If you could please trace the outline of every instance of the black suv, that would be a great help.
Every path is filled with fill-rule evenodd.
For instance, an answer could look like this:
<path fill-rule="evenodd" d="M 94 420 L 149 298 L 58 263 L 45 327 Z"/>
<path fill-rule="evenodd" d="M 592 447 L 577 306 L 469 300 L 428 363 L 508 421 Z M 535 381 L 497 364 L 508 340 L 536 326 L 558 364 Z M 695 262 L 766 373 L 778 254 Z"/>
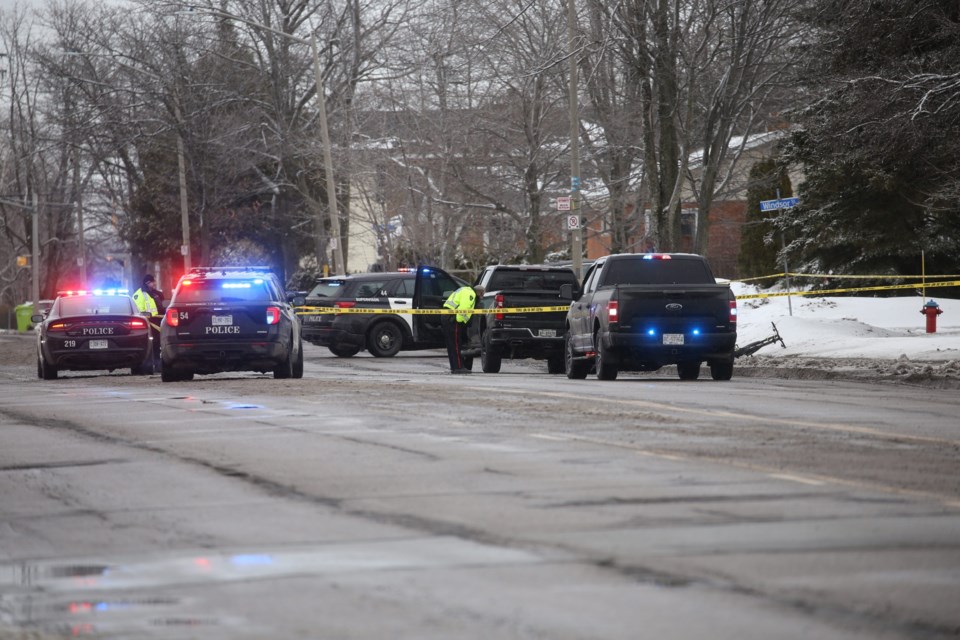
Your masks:
<path fill-rule="evenodd" d="M 161 377 L 164 382 L 192 379 L 195 373 L 208 374 L 230 371 L 272 371 L 275 378 L 301 378 L 303 374 L 303 355 L 299 321 L 279 279 L 266 268 L 252 267 L 213 267 L 194 269 L 180 279 L 161 324 Z"/>
<path fill-rule="evenodd" d="M 423 309 L 439 309 L 448 295 L 467 283 L 434 267 L 421 267 L 405 271 L 358 274 L 343 278 L 341 284 L 327 297 L 308 296 L 301 317 L 305 340 L 319 346 L 325 346 L 338 357 L 351 357 L 366 348 L 375 357 L 392 357 L 402 350 L 428 349 L 442 347 L 444 343 L 440 326 L 440 315 L 403 313 L 405 311 Z M 341 309 L 341 313 L 330 313 L 326 309 Z"/>

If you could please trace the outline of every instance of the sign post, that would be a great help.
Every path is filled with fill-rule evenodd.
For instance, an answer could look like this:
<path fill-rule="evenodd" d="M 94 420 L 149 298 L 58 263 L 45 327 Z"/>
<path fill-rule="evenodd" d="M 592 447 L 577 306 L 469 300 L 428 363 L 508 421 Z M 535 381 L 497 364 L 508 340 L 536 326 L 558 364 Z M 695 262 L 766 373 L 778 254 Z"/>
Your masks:
<path fill-rule="evenodd" d="M 780 194 L 779 189 L 777 191 L 777 199 L 761 201 L 760 206 L 761 212 L 789 209 L 797 205 L 799 201 L 798 197 L 779 198 Z M 788 312 L 792 318 L 792 299 L 789 294 L 791 289 L 790 279 L 786 256 L 785 245 L 785 240 L 782 235 L 782 240 L 784 252 L 783 256 L 785 281 L 787 286 Z"/>

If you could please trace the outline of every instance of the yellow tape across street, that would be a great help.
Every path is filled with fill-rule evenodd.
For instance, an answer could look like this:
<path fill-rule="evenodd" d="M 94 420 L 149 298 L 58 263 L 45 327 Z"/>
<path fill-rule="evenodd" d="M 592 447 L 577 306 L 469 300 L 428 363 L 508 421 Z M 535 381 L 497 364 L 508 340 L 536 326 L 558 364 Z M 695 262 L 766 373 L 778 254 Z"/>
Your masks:
<path fill-rule="evenodd" d="M 447 309 L 418 309 L 355 307 L 346 308 L 324 307 L 297 307 L 296 311 L 297 315 L 332 314 L 401 314 L 424 315 L 453 315 L 462 313 L 467 314 L 487 315 L 523 313 L 568 312 L 569 305 L 564 306 L 518 307 L 503 308 L 475 309 L 467 312 Z"/>
<path fill-rule="evenodd" d="M 837 293 L 845 293 L 873 291 L 913 289 L 956 286 L 960 286 L 960 280 L 953 281 L 926 283 L 922 285 L 918 283 L 897 285 L 851 288 L 833 289 L 829 290 L 795 291 L 770 293 L 748 294 L 740 295 L 736 296 L 738 300 L 747 299 L 767 298 L 793 296 L 822 296 Z"/>

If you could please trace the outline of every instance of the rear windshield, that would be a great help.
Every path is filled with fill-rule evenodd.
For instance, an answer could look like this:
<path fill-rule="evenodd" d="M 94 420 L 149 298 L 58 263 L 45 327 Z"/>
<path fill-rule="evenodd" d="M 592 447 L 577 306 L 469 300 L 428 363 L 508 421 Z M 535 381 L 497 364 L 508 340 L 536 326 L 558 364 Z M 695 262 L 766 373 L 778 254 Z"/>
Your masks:
<path fill-rule="evenodd" d="M 385 297 L 389 295 L 389 287 L 396 278 L 394 277 L 387 277 L 382 279 L 355 281 L 351 281 L 346 283 L 342 292 L 338 296 L 349 298 L 374 298 Z"/>
<path fill-rule="evenodd" d="M 491 291 L 515 289 L 559 290 L 562 285 L 571 284 L 576 290 L 578 283 L 573 271 L 549 271 L 519 270 L 515 271 L 507 270 L 497 270 L 491 276 L 486 288 Z"/>
<path fill-rule="evenodd" d="M 112 314 L 127 315 L 135 314 L 132 302 L 129 298 L 124 296 L 81 296 L 77 297 L 65 297 L 60 300 L 60 316 Z"/>
<path fill-rule="evenodd" d="M 212 279 L 210 280 L 195 280 L 181 283 L 175 295 L 173 303 L 212 302 L 232 303 L 239 302 L 266 302 L 272 299 L 266 280 L 259 279 L 253 280 Z"/>
<path fill-rule="evenodd" d="M 345 282 L 344 280 L 333 280 L 319 283 L 308 293 L 306 297 L 311 298 L 315 298 L 330 297 L 338 295 L 342 288 Z"/>
<path fill-rule="evenodd" d="M 675 258 L 670 260 L 654 259 L 644 259 L 612 260 L 607 266 L 607 272 L 603 277 L 603 283 L 636 284 L 714 284 L 715 280 L 705 262 L 701 260 L 679 259 Z"/>

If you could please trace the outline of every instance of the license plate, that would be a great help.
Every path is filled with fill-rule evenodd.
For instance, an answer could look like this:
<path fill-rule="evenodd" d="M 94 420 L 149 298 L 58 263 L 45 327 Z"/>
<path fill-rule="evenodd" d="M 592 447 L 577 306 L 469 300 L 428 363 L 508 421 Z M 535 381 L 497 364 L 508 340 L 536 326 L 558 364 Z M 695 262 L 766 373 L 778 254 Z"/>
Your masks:
<path fill-rule="evenodd" d="M 89 349 L 104 349 L 108 348 L 108 340 L 89 340 Z"/>
<path fill-rule="evenodd" d="M 211 324 L 214 326 L 225 326 L 233 324 L 233 320 L 232 315 L 212 315 L 212 319 Z"/>
<path fill-rule="evenodd" d="M 684 345 L 684 334 L 663 334 L 663 344 L 668 345 Z"/>
<path fill-rule="evenodd" d="M 537 332 L 539 337 L 556 338 L 556 329 L 541 329 Z"/>

